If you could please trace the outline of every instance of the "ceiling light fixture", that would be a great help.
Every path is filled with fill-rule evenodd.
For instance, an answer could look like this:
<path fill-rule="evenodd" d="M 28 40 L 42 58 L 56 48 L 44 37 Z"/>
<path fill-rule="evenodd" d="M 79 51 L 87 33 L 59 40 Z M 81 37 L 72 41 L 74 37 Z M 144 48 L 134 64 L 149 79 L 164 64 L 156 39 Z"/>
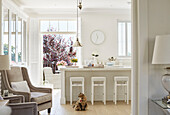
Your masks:
<path fill-rule="evenodd" d="M 78 35 L 78 31 L 79 29 L 78 30 L 79 25 L 78 24 L 79 24 L 78 17 L 78 10 L 80 9 L 81 11 L 82 7 L 82 1 L 80 0 L 81 1 L 77 0 L 77 34 L 76 38 L 77 37 L 76 41 L 73 45 L 73 47 L 82 47 L 81 43 L 79 42 Z"/>

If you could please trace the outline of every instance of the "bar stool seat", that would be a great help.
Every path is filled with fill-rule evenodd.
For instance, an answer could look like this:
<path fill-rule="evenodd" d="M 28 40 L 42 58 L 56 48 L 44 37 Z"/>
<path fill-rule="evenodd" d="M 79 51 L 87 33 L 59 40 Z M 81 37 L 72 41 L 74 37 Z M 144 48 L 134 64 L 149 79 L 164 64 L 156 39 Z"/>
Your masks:
<path fill-rule="evenodd" d="M 114 85 L 115 93 L 114 94 L 115 98 L 113 98 L 113 100 L 115 103 L 116 105 L 117 103 L 117 89 L 118 85 L 120 87 L 125 87 L 125 93 L 124 91 L 125 96 L 124 100 L 125 98 L 125 103 L 126 101 L 128 105 L 129 103 L 129 77 L 127 76 L 115 76 L 114 79 Z"/>
<path fill-rule="evenodd" d="M 103 87 L 103 101 L 105 106 L 106 104 L 106 77 L 92 77 L 91 80 L 92 84 L 91 82 L 92 89 L 91 92 L 92 90 L 91 97 L 91 102 L 93 106 L 94 103 L 94 87 L 98 87 L 99 86 Z M 103 82 L 101 83 L 94 83 L 96 82 Z"/>
<path fill-rule="evenodd" d="M 84 77 L 70 77 L 70 105 L 72 105 L 72 88 L 75 87 L 82 87 L 82 92 L 84 95 Z"/>

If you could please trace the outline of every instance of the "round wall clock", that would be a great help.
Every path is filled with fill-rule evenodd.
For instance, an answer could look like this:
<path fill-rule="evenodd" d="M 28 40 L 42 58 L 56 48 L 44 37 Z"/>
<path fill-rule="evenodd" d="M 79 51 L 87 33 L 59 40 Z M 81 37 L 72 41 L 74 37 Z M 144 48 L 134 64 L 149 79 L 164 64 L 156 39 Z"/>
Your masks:
<path fill-rule="evenodd" d="M 92 43 L 96 44 L 97 45 L 102 44 L 104 42 L 105 38 L 104 33 L 102 31 L 96 30 L 97 31 L 93 31 L 91 35 L 91 39 Z"/>

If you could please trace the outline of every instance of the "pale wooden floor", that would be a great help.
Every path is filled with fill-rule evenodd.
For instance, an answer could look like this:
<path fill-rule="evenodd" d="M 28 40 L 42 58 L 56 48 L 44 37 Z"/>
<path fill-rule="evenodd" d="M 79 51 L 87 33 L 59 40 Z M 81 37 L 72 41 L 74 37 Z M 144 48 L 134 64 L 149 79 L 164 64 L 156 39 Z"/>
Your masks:
<path fill-rule="evenodd" d="M 69 103 L 65 105 L 60 105 L 60 95 L 61 91 L 59 90 L 54 90 L 53 93 L 53 106 L 51 112 L 51 114 L 49 115 L 130 115 L 131 111 L 131 107 L 130 103 L 128 106 L 125 102 L 118 102 L 116 106 L 113 102 L 107 102 L 107 105 L 103 105 L 103 103 L 101 102 L 95 102 L 93 106 L 92 106 L 90 102 L 88 104 L 88 110 L 86 111 L 74 111 L 74 110 L 70 104 Z M 40 112 L 41 115 L 48 115 L 46 110 Z"/>

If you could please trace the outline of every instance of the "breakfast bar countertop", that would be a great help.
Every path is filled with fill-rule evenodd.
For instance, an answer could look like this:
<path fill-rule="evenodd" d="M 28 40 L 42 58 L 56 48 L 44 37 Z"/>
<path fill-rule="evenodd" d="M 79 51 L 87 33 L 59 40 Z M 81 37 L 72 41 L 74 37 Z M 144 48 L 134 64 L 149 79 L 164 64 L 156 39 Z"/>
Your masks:
<path fill-rule="evenodd" d="M 72 67 L 66 68 L 68 67 L 64 68 L 61 68 L 61 71 L 107 71 L 112 70 L 110 71 L 115 70 L 131 70 L 131 67 L 129 66 L 106 66 L 108 67 L 100 68 L 92 68 L 94 67 L 88 68 L 82 68 L 84 67 L 74 68 L 75 67 L 71 68 Z"/>

